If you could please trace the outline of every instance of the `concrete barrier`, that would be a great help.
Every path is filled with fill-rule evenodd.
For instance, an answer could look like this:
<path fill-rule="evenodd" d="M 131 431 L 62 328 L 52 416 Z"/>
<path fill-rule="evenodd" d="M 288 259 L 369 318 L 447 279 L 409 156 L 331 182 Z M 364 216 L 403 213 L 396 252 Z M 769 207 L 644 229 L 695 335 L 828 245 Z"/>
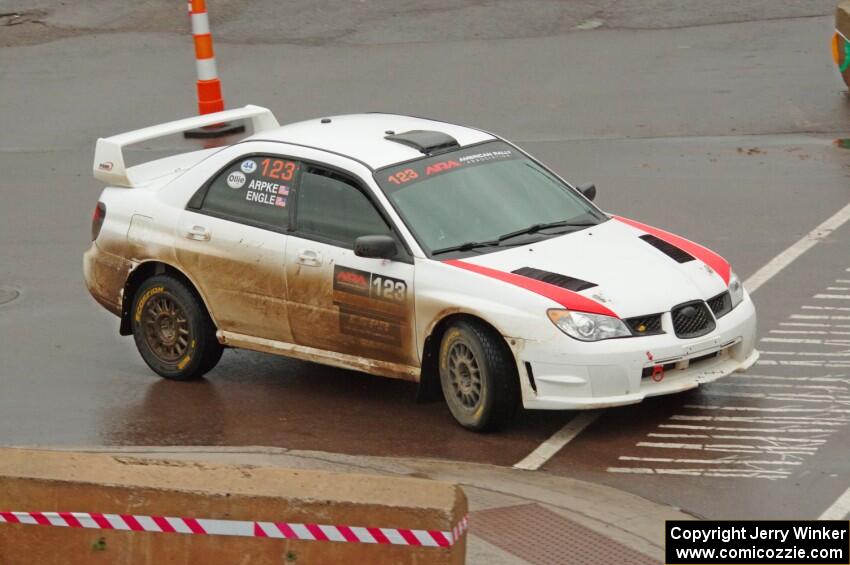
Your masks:
<path fill-rule="evenodd" d="M 137 564 L 188 563 L 221 564 L 416 563 L 464 563 L 467 500 L 457 485 L 422 479 L 241 466 L 222 466 L 88 454 L 0 448 L 0 564 Z"/>

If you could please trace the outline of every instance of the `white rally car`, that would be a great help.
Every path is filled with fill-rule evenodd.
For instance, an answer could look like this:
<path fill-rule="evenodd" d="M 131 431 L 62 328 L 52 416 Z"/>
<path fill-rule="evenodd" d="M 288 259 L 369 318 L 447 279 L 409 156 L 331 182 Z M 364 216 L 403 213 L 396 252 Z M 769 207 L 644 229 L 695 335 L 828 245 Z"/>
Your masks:
<path fill-rule="evenodd" d="M 133 335 L 144 361 L 162 377 L 180 380 L 198 378 L 216 365 L 224 347 L 246 348 L 419 382 L 421 391 L 441 392 L 458 423 L 473 430 L 493 429 L 505 424 L 520 403 L 529 409 L 586 409 L 637 403 L 646 397 L 687 390 L 752 366 L 759 354 L 754 348 L 756 316 L 752 301 L 726 261 L 708 249 L 670 233 L 598 210 L 592 203 L 595 187 L 575 188 L 512 143 L 487 132 L 433 120 L 377 113 L 339 116 L 280 126 L 269 109 L 249 107 L 174 122 L 97 140 L 94 176 L 108 184 L 95 208 L 92 230 L 93 243 L 84 258 L 85 279 L 93 298 L 121 319 L 120 334 Z M 240 119 L 252 122 L 253 135 L 233 145 L 191 152 L 126 168 L 124 146 L 191 129 Z"/>

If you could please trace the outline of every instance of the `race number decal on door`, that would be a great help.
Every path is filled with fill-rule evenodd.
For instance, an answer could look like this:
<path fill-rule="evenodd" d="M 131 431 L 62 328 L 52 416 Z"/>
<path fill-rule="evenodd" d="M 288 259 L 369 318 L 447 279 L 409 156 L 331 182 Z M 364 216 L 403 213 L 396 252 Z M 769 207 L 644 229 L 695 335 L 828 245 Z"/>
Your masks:
<path fill-rule="evenodd" d="M 333 285 L 334 303 L 339 309 L 340 333 L 372 341 L 394 345 L 401 345 L 401 332 L 407 305 L 407 284 L 404 280 L 335 264 Z"/>

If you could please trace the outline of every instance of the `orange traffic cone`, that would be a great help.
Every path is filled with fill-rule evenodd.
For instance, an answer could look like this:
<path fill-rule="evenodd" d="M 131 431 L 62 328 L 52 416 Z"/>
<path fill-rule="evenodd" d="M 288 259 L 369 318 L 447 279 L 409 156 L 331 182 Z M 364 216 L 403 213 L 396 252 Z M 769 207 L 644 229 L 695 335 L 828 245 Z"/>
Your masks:
<path fill-rule="evenodd" d="M 218 76 L 205 0 L 189 0 L 188 4 L 194 43 L 196 61 L 198 110 L 201 115 L 225 110 L 220 80 Z M 243 124 L 218 124 L 217 125 L 188 131 L 184 133 L 184 137 L 195 138 L 217 137 L 246 131 Z"/>

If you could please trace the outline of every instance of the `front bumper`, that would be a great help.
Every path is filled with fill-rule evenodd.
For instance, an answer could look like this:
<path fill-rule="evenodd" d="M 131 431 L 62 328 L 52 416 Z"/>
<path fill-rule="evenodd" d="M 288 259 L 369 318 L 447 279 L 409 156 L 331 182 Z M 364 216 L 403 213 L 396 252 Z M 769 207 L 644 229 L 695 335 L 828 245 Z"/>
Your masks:
<path fill-rule="evenodd" d="M 514 349 L 519 362 L 524 407 L 531 409 L 592 409 L 638 403 L 647 397 L 684 391 L 749 368 L 758 360 L 759 352 L 755 350 L 756 328 L 756 312 L 750 297 L 745 295 L 744 301 L 729 313 L 718 320 L 716 329 L 707 335 L 693 339 L 680 339 L 671 331 L 661 335 L 607 340 L 589 343 L 578 342 L 565 335 L 543 342 L 518 341 Z M 665 366 L 663 378 L 657 381 L 647 375 L 656 364 Z"/>

